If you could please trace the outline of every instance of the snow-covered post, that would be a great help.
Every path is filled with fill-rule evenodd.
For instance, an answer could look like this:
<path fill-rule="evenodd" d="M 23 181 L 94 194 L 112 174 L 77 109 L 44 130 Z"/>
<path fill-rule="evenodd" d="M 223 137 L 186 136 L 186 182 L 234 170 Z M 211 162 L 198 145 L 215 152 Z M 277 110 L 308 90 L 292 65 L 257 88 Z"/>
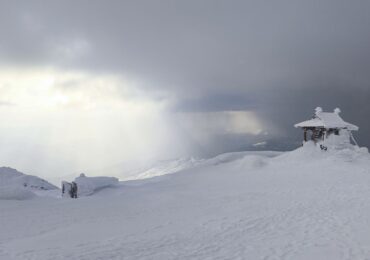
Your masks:
<path fill-rule="evenodd" d="M 72 187 L 71 183 L 64 181 L 62 181 L 62 197 L 72 197 L 71 195 L 71 191 Z"/>
<path fill-rule="evenodd" d="M 307 128 L 303 128 L 304 130 L 304 142 L 307 142 Z"/>

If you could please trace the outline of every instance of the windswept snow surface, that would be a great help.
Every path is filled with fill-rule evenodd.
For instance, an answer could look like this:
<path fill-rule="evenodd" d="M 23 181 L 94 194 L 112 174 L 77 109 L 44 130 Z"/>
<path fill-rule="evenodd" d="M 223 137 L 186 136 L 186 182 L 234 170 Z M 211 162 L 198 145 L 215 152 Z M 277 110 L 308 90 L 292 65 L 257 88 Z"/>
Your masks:
<path fill-rule="evenodd" d="M 250 153 L 239 156 L 233 154 L 220 156 L 198 166 L 169 175 L 133 182 L 122 182 L 120 186 L 103 190 L 95 195 L 74 200 L 70 199 L 40 198 L 27 201 L 0 201 L 0 259 L 232 259 L 370 259 L 370 157 L 366 149 L 350 149 L 321 151 L 312 145 L 308 145 L 295 151 L 273 156 L 267 153 Z"/>
<path fill-rule="evenodd" d="M 176 173 L 180 171 L 188 170 L 200 166 L 205 165 L 216 164 L 239 159 L 247 155 L 254 154 L 258 154 L 271 157 L 279 154 L 282 152 L 270 151 L 248 151 L 244 152 L 237 152 L 222 154 L 210 159 L 202 159 L 191 157 L 185 157 L 168 160 L 164 160 L 153 163 L 146 166 L 132 169 L 125 171 L 120 171 L 119 167 L 115 167 L 112 169 L 108 169 L 102 172 L 118 172 L 122 180 L 137 180 L 150 178 L 165 175 Z"/>
<path fill-rule="evenodd" d="M 154 177 L 164 175 L 175 173 L 186 169 L 190 169 L 196 167 L 204 161 L 203 159 L 198 159 L 192 157 L 188 158 L 179 158 L 168 160 L 164 160 L 153 163 L 136 169 L 132 169 L 127 172 L 125 171 L 120 174 L 122 179 L 129 180 L 145 179 Z"/>
<path fill-rule="evenodd" d="M 9 200 L 13 199 L 18 200 L 23 200 L 27 199 L 34 198 L 40 190 L 44 191 L 53 190 L 57 189 L 57 187 L 42 179 L 38 177 L 24 174 L 14 169 L 7 167 L 0 167 L 0 200 Z"/>

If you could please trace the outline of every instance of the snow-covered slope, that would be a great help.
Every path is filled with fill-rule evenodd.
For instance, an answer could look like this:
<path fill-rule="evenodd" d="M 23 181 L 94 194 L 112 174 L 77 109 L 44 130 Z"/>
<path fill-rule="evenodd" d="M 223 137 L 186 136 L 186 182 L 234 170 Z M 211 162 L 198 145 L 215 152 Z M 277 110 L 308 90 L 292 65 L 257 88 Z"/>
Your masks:
<path fill-rule="evenodd" d="M 0 167 L 0 199 L 17 199 L 19 200 L 31 198 L 35 196 L 35 191 L 45 190 L 44 191 L 57 189 L 57 187 L 42 179 L 38 177 L 24 174 L 14 169 L 7 167 Z"/>
<path fill-rule="evenodd" d="M 98 173 L 105 173 L 111 175 L 115 175 L 119 176 L 121 180 L 139 180 L 146 179 L 159 176 L 171 174 L 190 169 L 204 165 L 209 165 L 222 163 L 231 161 L 239 159 L 249 154 L 258 154 L 271 157 L 279 154 L 282 152 L 270 151 L 246 151 L 244 152 L 235 152 L 223 154 L 217 156 L 209 159 L 205 159 L 190 157 L 183 157 L 174 159 L 157 161 L 148 164 L 140 167 L 133 165 L 128 166 L 124 164 L 109 168 L 98 171 Z M 130 169 L 125 169 L 126 166 Z"/>
<path fill-rule="evenodd" d="M 134 186 L 131 182 L 122 182 L 120 186 L 104 190 L 93 196 L 72 200 L 46 198 L 27 201 L 0 201 L 0 259 L 173 259 L 349 259 L 370 259 L 370 156 L 366 149 L 349 149 L 322 151 L 310 144 L 295 151 L 281 154 L 249 153 L 242 155 L 228 154 L 174 174 L 156 177 L 156 181 L 138 180 Z"/>
<path fill-rule="evenodd" d="M 175 159 L 158 161 L 145 166 L 142 166 L 138 168 L 131 169 L 127 171 L 123 171 L 120 175 L 121 179 L 126 180 L 144 179 L 179 172 L 179 171 L 192 168 L 200 164 L 200 163 L 205 160 L 201 159 L 193 158 L 192 157 L 188 158 L 184 157 L 185 158 L 177 158 Z"/>

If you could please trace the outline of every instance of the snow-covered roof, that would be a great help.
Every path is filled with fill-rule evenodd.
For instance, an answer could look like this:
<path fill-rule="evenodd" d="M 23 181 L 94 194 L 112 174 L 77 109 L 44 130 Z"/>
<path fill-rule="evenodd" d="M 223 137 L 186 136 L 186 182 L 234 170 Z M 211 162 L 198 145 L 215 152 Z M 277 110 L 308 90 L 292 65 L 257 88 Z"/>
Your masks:
<path fill-rule="evenodd" d="M 350 123 L 344 121 L 339 115 L 340 111 L 341 112 L 339 108 L 337 108 L 332 112 L 323 112 L 321 108 L 319 106 L 315 111 L 315 115 L 312 119 L 296 124 L 295 125 L 296 128 L 301 127 L 301 128 L 308 127 L 320 127 L 328 129 L 328 128 L 332 128 L 347 129 L 352 131 L 356 131 L 360 128 L 359 127 Z"/>

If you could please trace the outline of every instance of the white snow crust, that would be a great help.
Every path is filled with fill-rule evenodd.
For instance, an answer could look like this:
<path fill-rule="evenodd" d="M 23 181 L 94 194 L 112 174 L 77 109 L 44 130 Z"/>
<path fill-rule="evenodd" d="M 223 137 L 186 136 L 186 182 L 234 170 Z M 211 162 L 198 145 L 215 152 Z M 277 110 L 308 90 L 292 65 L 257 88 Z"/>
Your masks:
<path fill-rule="evenodd" d="M 353 131 L 358 131 L 359 127 L 350 123 L 346 122 L 340 117 L 339 112 L 340 114 L 340 109 L 338 108 L 335 109 L 334 112 L 323 112 L 321 107 L 317 107 L 316 110 L 315 117 L 309 120 L 296 124 L 295 123 L 295 127 L 315 127 L 332 128 L 336 128 L 347 129 Z"/>
<path fill-rule="evenodd" d="M 95 193 L 91 196 L 68 200 L 46 197 L 23 201 L 0 201 L 0 259 L 161 259 L 312 259 L 335 259 L 370 259 L 370 156 L 367 149 L 353 147 L 324 151 L 310 142 L 303 147 L 288 153 L 258 152 L 224 154 L 173 174 L 142 180 L 123 182 Z"/>

